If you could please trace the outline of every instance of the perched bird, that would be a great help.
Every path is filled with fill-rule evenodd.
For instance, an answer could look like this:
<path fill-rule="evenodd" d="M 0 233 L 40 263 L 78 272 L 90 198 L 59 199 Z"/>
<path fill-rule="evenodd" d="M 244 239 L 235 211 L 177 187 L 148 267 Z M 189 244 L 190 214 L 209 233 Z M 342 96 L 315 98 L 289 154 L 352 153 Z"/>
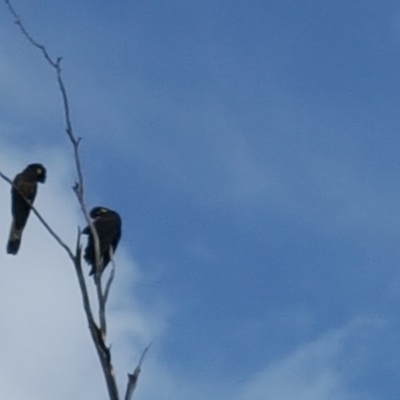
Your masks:
<path fill-rule="evenodd" d="M 118 213 L 105 207 L 94 207 L 90 212 L 90 217 L 94 220 L 93 223 L 99 239 L 100 273 L 102 273 L 110 261 L 110 246 L 114 255 L 121 236 L 121 230 L 122 222 Z M 89 275 L 93 275 L 96 270 L 95 250 L 94 239 L 89 225 L 81 233 L 88 235 L 88 240 L 84 255 L 84 258 L 88 264 L 92 267 Z"/>
<path fill-rule="evenodd" d="M 37 191 L 37 182 L 44 183 L 46 179 L 46 170 L 43 165 L 36 163 L 28 165 L 21 173 L 16 175 L 13 181 L 13 186 L 11 190 L 12 204 L 12 213 L 13 219 L 10 231 L 7 247 L 7 253 L 10 254 L 16 255 L 20 246 L 22 234 L 31 210 L 31 206 L 35 199 Z"/>

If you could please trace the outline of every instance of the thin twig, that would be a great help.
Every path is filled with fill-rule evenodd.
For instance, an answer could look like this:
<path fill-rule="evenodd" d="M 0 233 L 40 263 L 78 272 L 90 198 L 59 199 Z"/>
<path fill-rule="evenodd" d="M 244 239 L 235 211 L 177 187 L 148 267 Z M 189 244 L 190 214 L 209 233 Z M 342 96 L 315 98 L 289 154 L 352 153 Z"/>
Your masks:
<path fill-rule="evenodd" d="M 111 271 L 106 284 L 104 294 L 104 303 L 106 304 L 107 302 L 110 290 L 115 274 L 116 266 L 113 255 L 113 250 L 111 246 L 110 246 L 109 250 L 110 258 L 112 266 Z"/>
<path fill-rule="evenodd" d="M 38 48 L 42 53 L 45 58 L 48 62 L 50 64 L 55 68 L 56 68 L 56 63 L 52 60 L 47 51 L 45 47 L 33 39 L 26 29 L 22 23 L 21 19 L 14 9 L 9 0 L 5 0 L 6 5 L 8 6 L 9 10 L 14 17 L 15 18 L 15 22 L 19 27 L 22 33 L 34 47 Z"/>
<path fill-rule="evenodd" d="M 102 333 L 105 337 L 107 334 L 107 328 L 105 310 L 105 302 L 103 293 L 102 282 L 102 277 L 100 273 L 98 274 L 96 270 L 94 276 L 94 277 L 99 308 L 99 315 L 100 327 L 102 331 Z"/>
<path fill-rule="evenodd" d="M 133 372 L 134 373 L 128 373 L 128 381 L 125 395 L 124 399 L 127 400 L 131 400 L 132 397 L 137 384 L 138 379 L 141 372 L 141 367 L 145 357 L 151 345 L 151 343 L 149 343 L 144 349 L 137 365 Z"/>
<path fill-rule="evenodd" d="M 78 231 L 76 243 L 76 249 L 75 253 L 74 264 L 76 271 L 82 295 L 83 303 L 86 315 L 87 315 L 89 326 L 95 322 L 93 316 L 91 308 L 90 301 L 84 276 L 81 263 L 81 256 L 82 248 L 80 242 L 81 236 L 81 232 L 78 227 Z"/>

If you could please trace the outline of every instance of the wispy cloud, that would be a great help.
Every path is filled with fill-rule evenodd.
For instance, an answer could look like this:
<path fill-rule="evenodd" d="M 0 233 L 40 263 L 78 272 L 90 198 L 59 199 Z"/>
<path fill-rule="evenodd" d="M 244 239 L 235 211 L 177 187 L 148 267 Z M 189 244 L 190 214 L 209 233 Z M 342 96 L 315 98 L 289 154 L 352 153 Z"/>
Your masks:
<path fill-rule="evenodd" d="M 365 393 L 361 393 L 349 386 L 349 378 L 346 374 L 347 364 L 355 365 L 354 360 L 349 360 L 346 356 L 346 343 L 349 338 L 359 334 L 360 330 L 374 328 L 378 323 L 371 321 L 360 321 L 351 324 L 344 328 L 325 334 L 313 342 L 304 345 L 288 356 L 271 364 L 249 381 L 244 389 L 240 399 L 245 400 L 260 400 L 265 399 L 278 400 L 292 398 L 303 400 L 325 400 L 329 399 L 344 400 L 366 399 Z"/>

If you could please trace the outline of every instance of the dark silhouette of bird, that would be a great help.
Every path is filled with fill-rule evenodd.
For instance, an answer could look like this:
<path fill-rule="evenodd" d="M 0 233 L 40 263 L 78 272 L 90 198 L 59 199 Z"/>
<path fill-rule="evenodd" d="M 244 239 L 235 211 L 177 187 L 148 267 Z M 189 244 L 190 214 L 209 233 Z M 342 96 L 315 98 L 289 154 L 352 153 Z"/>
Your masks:
<path fill-rule="evenodd" d="M 46 179 L 46 168 L 41 164 L 36 163 L 28 165 L 21 173 L 16 175 L 13 181 L 13 186 L 11 190 L 12 204 L 12 213 L 13 219 L 10 231 L 7 247 L 7 254 L 17 255 L 21 242 L 22 234 L 28 219 L 31 210 L 31 206 L 35 199 L 37 192 L 37 182 L 44 183 Z"/>
<path fill-rule="evenodd" d="M 100 273 L 102 273 L 110 261 L 110 248 L 112 249 L 112 253 L 115 254 L 121 235 L 122 222 L 118 213 L 105 207 L 94 207 L 90 212 L 90 216 L 93 220 L 93 224 L 96 230 L 99 239 Z M 88 264 L 92 267 L 89 275 L 94 275 L 96 270 L 96 264 L 94 239 L 89 225 L 81 233 L 88 235 L 88 240 L 84 255 L 84 258 Z"/>

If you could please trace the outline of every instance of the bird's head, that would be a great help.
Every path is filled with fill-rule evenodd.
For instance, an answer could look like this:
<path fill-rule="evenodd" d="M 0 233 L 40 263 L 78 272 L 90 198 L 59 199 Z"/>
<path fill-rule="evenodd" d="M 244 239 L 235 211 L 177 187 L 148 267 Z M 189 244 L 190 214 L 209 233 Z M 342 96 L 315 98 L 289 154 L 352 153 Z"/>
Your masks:
<path fill-rule="evenodd" d="M 99 217 L 107 214 L 111 212 L 112 211 L 105 207 L 96 206 L 98 207 L 94 207 L 90 212 L 90 217 L 93 219 L 95 219 Z"/>
<path fill-rule="evenodd" d="M 31 173 L 35 178 L 35 180 L 41 183 L 44 183 L 46 180 L 46 171 L 45 167 L 42 164 L 36 163 L 32 164 L 31 164 L 26 167 L 25 171 Z"/>

